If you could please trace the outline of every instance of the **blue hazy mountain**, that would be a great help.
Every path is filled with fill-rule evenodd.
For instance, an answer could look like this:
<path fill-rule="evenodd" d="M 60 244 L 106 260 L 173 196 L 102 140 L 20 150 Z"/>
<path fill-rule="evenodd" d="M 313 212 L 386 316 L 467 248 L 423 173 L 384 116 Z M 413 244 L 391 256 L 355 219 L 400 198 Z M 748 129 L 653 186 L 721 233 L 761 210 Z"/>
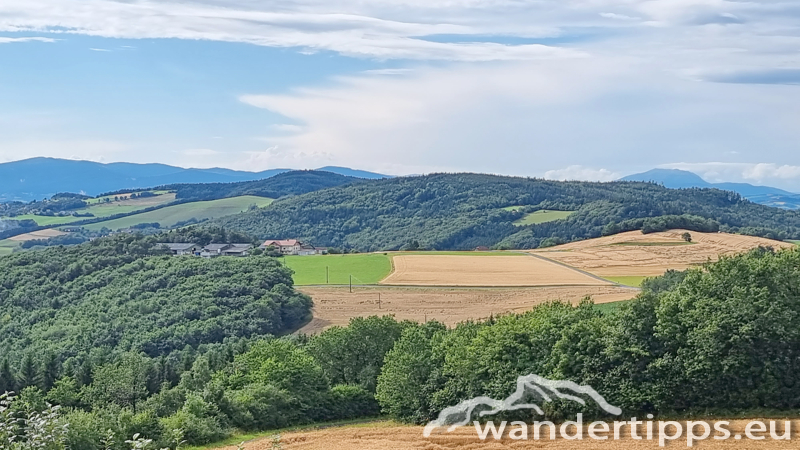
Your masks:
<path fill-rule="evenodd" d="M 265 179 L 287 171 L 291 169 L 274 169 L 258 172 L 239 171 L 221 168 L 201 169 L 190 169 L 162 164 L 102 163 L 51 158 L 33 158 L 24 160 L 0 164 L 0 201 L 19 200 L 23 201 L 40 200 L 60 192 L 82 193 L 93 196 L 102 193 L 126 189 L 145 188 L 178 183 L 224 183 Z M 369 172 L 331 166 L 319 169 L 345 175 L 363 178 L 382 178 L 386 176 Z"/>
<path fill-rule="evenodd" d="M 377 173 L 354 169 L 334 166 L 324 166 L 315 170 L 321 171 L 325 171 L 335 173 L 346 176 L 368 179 L 373 179 L 392 178 L 392 176 Z"/>
<path fill-rule="evenodd" d="M 758 186 L 746 183 L 734 183 L 730 182 L 718 183 L 711 183 L 706 181 L 698 175 L 692 172 L 676 169 L 655 169 L 648 171 L 623 177 L 620 181 L 634 181 L 653 182 L 672 189 L 695 188 L 713 188 L 736 192 L 745 198 L 756 203 L 787 209 L 800 209 L 800 195 L 777 188 L 766 186 Z"/>

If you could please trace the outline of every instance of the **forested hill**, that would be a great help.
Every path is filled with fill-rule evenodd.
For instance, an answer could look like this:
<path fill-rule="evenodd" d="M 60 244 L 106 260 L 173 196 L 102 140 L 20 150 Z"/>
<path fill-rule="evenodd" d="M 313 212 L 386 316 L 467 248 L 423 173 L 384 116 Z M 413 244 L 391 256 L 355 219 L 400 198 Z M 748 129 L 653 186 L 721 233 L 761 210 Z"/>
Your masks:
<path fill-rule="evenodd" d="M 268 208 L 219 219 L 218 223 L 263 238 L 299 238 L 308 240 L 314 244 L 358 249 L 364 251 L 397 249 L 418 243 L 423 247 L 439 249 L 469 249 L 478 246 L 494 246 L 514 248 L 533 248 L 558 242 L 599 236 L 604 232 L 619 231 L 620 227 L 642 227 L 642 222 L 631 219 L 669 216 L 646 225 L 650 227 L 669 226 L 670 222 L 691 227 L 695 220 L 704 230 L 710 224 L 722 230 L 780 238 L 800 238 L 800 213 L 750 203 L 736 193 L 712 189 L 691 189 L 675 190 L 648 183 L 630 182 L 595 183 L 589 182 L 564 182 L 475 174 L 435 174 L 425 176 L 366 181 L 319 191 L 277 201 Z M 513 224 L 527 213 L 542 209 L 576 211 L 566 219 L 539 224 L 520 226 Z"/>
<path fill-rule="evenodd" d="M 175 190 L 179 200 L 210 200 L 248 195 L 275 198 L 286 196 L 303 194 L 322 189 L 339 186 L 361 181 L 363 179 L 325 171 L 302 170 L 285 172 L 262 180 L 225 183 L 176 184 L 163 186 L 158 189 Z"/>
<path fill-rule="evenodd" d="M 220 343 L 227 338 L 246 338 L 293 331 L 308 319 L 311 303 L 309 298 L 293 290 L 290 270 L 269 257 L 203 259 L 164 256 L 154 237 L 118 235 L 71 247 L 56 247 L 45 250 L 20 253 L 0 258 L 0 354 L 16 367 L 27 354 L 36 358 L 49 353 L 62 363 L 75 357 L 84 359 L 98 352 L 110 355 L 126 351 L 143 352 L 152 357 L 161 356 L 205 344 Z"/>

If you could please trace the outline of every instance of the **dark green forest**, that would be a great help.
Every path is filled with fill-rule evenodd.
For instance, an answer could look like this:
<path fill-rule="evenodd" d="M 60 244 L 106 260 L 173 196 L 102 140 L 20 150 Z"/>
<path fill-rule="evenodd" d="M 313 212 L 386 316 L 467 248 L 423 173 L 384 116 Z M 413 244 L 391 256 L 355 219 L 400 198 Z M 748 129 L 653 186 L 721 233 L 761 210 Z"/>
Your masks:
<path fill-rule="evenodd" d="M 229 183 L 214 183 L 178 184 L 163 186 L 158 189 L 175 190 L 178 199 L 191 201 L 210 200 L 247 195 L 251 195 L 272 198 L 303 194 L 317 190 L 359 182 L 361 179 L 323 171 L 301 170 L 282 173 L 263 180 Z"/>
<path fill-rule="evenodd" d="M 90 352 L 141 352 L 151 357 L 166 356 L 189 347 L 222 342 L 227 338 L 248 338 L 292 331 L 309 319 L 311 299 L 293 290 L 290 271 L 271 258 L 222 258 L 209 260 L 196 258 L 176 258 L 164 255 L 156 237 L 117 235 L 77 246 L 49 248 L 45 250 L 20 253 L 0 258 L 0 353 L 17 368 L 26 355 L 55 354 L 61 362 L 84 358 Z"/>
<path fill-rule="evenodd" d="M 614 225 L 621 229 L 645 229 L 644 219 L 672 215 L 671 223 L 682 225 L 696 231 L 714 229 L 783 239 L 800 237 L 800 213 L 754 204 L 731 192 L 712 189 L 668 189 L 651 183 L 623 182 L 606 183 L 568 182 L 474 174 L 437 174 L 425 176 L 366 181 L 281 199 L 268 208 L 219 219 L 216 223 L 262 238 L 299 238 L 319 245 L 366 251 L 402 249 L 413 241 L 425 248 L 441 250 L 452 249 L 464 250 L 482 246 L 501 248 L 533 248 L 580 239 L 597 237 L 613 231 Z M 542 209 L 576 211 L 566 219 L 522 227 L 512 224 L 526 213 Z M 669 225 L 665 219 L 646 222 L 651 230 Z M 510 206 L 522 206 L 519 211 L 503 210 Z"/>

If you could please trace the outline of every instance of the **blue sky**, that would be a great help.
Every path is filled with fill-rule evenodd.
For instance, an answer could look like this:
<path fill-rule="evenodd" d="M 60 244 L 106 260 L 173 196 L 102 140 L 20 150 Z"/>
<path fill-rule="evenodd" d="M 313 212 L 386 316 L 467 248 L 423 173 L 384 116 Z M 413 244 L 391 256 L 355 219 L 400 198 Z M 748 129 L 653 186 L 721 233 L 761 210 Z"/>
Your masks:
<path fill-rule="evenodd" d="M 396 174 L 442 171 L 474 171 L 568 179 L 606 180 L 655 167 L 692 169 L 710 181 L 743 181 L 800 191 L 800 1 L 650 0 L 394 0 L 354 1 L 154 0 L 12 1 L 0 4 L 0 161 L 46 156 L 106 161 L 160 162 L 184 166 L 261 170 L 278 167 L 306 168 L 339 165 Z"/>

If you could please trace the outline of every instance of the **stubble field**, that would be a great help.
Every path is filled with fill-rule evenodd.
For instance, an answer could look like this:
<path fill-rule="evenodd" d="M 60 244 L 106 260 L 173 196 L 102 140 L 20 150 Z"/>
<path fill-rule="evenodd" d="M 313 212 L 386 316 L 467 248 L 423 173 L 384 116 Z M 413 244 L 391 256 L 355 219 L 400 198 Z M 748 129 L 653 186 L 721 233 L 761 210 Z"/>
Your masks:
<path fill-rule="evenodd" d="M 597 441 L 586 438 L 584 440 L 546 439 L 541 440 L 515 441 L 507 438 L 497 441 L 491 438 L 484 441 L 478 440 L 474 427 L 459 428 L 451 433 L 435 434 L 428 438 L 423 437 L 423 428 L 416 426 L 404 426 L 389 422 L 287 433 L 281 435 L 282 450 L 349 450 L 353 449 L 378 450 L 495 450 L 505 449 L 586 450 L 659 449 L 658 440 L 633 440 L 629 432 L 623 433 L 620 440 Z M 693 443 L 695 448 L 714 450 L 761 450 L 797 449 L 796 435 L 792 435 L 793 440 L 776 441 L 769 438 L 760 441 L 731 439 L 725 440 L 708 439 Z M 266 438 L 243 444 L 245 450 L 268 450 L 272 448 L 270 439 Z M 743 435 L 747 420 L 731 420 L 730 433 Z M 668 443 L 666 448 L 687 448 L 685 438 Z M 794 421 L 792 427 L 795 432 L 800 425 L 800 421 Z M 236 450 L 237 446 L 229 446 L 223 450 Z M 780 435 L 784 423 L 780 423 L 778 429 Z M 769 433 L 758 433 L 768 437 Z"/>
<path fill-rule="evenodd" d="M 447 255 L 399 255 L 393 257 L 394 271 L 380 283 L 386 285 L 444 286 L 560 286 L 594 286 L 611 284 L 606 281 L 598 279 L 561 265 L 535 257 L 505 256 L 472 256 L 467 254 L 463 256 Z"/>
<path fill-rule="evenodd" d="M 393 315 L 399 320 L 411 320 L 420 322 L 434 319 L 451 326 L 463 321 L 487 318 L 491 315 L 526 311 L 537 305 L 548 301 L 559 300 L 576 303 L 588 295 L 597 303 L 607 303 L 632 299 L 639 291 L 632 289 L 609 285 L 604 286 L 516 288 L 460 288 L 388 287 L 378 286 L 354 288 L 352 293 L 345 287 L 300 287 L 301 291 L 312 297 L 314 301 L 313 320 L 298 332 L 312 335 L 334 325 L 347 325 L 351 317 L 361 317 Z"/>
<path fill-rule="evenodd" d="M 529 251 L 533 253 L 603 277 L 659 276 L 669 269 L 683 270 L 690 267 L 695 267 L 710 261 L 716 261 L 720 255 L 730 255 L 743 252 L 759 246 L 770 246 L 774 248 L 791 248 L 793 244 L 764 238 L 722 233 L 705 233 L 683 230 L 672 230 L 664 232 L 646 234 L 636 231 L 628 232 L 606 237 L 575 242 L 546 249 Z M 686 243 L 681 236 L 688 231 L 692 237 L 692 243 Z"/>

